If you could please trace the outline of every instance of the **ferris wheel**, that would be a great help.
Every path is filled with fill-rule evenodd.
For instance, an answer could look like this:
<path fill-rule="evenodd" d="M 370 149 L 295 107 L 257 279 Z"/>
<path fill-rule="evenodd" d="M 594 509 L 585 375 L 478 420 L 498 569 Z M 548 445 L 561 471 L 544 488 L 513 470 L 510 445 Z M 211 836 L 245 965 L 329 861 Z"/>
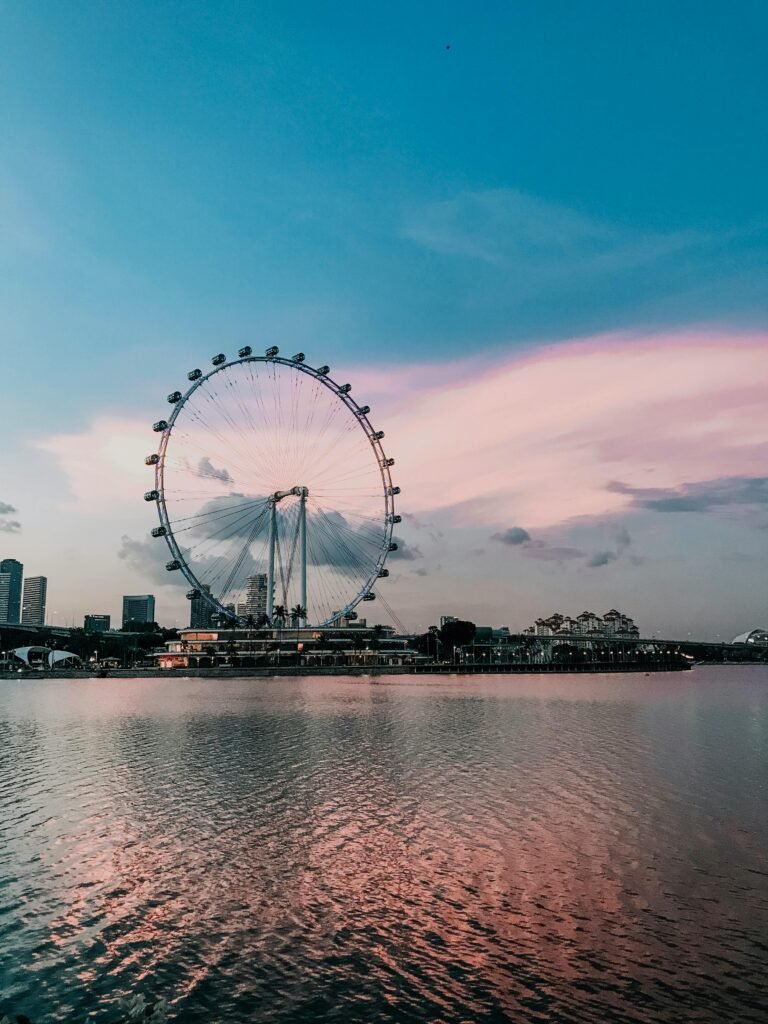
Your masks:
<path fill-rule="evenodd" d="M 327 626 L 355 616 L 358 602 L 375 600 L 374 581 L 390 574 L 384 563 L 389 553 L 398 549 L 391 532 L 400 519 L 393 502 L 400 489 L 392 483 L 391 465 L 381 444 L 385 434 L 371 425 L 368 405 L 360 405 L 351 397 L 351 386 L 331 379 L 329 366 L 309 367 L 302 352 L 284 359 L 275 346 L 256 356 L 248 345 L 230 362 L 222 352 L 211 359 L 212 370 L 191 369 L 188 389 L 167 395 L 173 412 L 152 426 L 160 437 L 157 451 L 144 459 L 155 471 L 154 487 L 143 496 L 157 506 L 160 524 L 151 530 L 153 537 L 166 539 L 171 555 L 165 569 L 183 574 L 191 587 L 186 597 L 204 602 L 215 617 L 244 625 L 291 624 Z"/>

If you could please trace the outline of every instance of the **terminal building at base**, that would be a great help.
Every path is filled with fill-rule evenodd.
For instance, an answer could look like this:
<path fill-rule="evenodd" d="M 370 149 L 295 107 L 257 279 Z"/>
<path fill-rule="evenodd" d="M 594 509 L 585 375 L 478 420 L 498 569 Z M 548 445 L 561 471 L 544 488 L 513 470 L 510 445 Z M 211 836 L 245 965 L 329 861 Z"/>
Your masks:
<path fill-rule="evenodd" d="M 380 665 L 385 664 L 397 665 L 412 664 L 429 660 L 411 646 L 411 637 L 397 636 L 391 626 L 368 626 L 365 619 L 328 627 L 244 628 L 189 628 L 180 630 L 178 639 L 171 640 L 153 655 L 157 668 L 164 669 L 223 667 L 242 668 L 299 664 L 306 666 Z"/>

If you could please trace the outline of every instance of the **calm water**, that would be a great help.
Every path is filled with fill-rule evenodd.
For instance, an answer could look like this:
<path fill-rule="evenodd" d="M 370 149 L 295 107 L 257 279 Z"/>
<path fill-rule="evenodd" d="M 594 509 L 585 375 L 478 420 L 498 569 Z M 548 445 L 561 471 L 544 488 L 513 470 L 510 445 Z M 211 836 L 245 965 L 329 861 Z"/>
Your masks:
<path fill-rule="evenodd" d="M 657 676 L 399 679 L 0 681 L 0 988 L 6 1007 L 42 1020 L 115 1020 L 111 1009 L 95 1011 L 100 999 L 134 991 L 171 997 L 178 1021 L 308 1021 L 764 1022 L 768 987 L 768 669 L 736 667 Z"/>

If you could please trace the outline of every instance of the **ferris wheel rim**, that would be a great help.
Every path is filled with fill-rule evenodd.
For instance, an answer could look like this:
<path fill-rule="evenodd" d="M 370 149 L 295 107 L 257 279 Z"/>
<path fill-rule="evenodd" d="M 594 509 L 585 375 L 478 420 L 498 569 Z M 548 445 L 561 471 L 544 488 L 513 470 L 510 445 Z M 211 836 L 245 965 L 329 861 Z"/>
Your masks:
<path fill-rule="evenodd" d="M 371 594 L 375 579 L 380 578 L 388 555 L 392 549 L 392 538 L 395 519 L 395 496 L 400 490 L 393 485 L 391 470 L 392 460 L 387 458 L 382 444 L 383 432 L 375 430 L 369 418 L 369 408 L 361 405 L 350 395 L 348 385 L 342 385 L 333 379 L 328 372 L 324 373 L 300 360 L 275 355 L 257 355 L 251 354 L 217 363 L 209 371 L 191 380 L 190 387 L 174 402 L 172 411 L 160 433 L 154 473 L 156 500 L 160 524 L 165 530 L 163 537 L 180 571 L 199 596 L 223 618 L 246 626 L 244 617 L 234 615 L 200 583 L 176 539 L 167 508 L 165 493 L 165 464 L 167 450 L 177 419 L 196 391 L 218 373 L 239 365 L 254 363 L 282 365 L 307 375 L 320 383 L 349 410 L 366 436 L 376 457 L 377 465 L 382 484 L 384 501 L 382 542 L 373 570 L 351 600 L 341 609 L 312 628 L 326 628 L 336 621 L 348 616 L 367 595 Z"/>

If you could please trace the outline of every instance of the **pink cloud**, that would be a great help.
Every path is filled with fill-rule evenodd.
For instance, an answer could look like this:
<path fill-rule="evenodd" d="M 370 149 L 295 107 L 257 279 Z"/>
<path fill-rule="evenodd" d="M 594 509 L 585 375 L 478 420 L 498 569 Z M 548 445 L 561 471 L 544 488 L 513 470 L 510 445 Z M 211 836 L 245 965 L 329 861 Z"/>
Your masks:
<path fill-rule="evenodd" d="M 596 336 L 518 355 L 447 361 L 438 366 L 410 364 L 352 369 L 336 376 L 350 381 L 358 401 L 372 404 L 374 425 L 386 430 L 386 450 L 396 459 L 395 478 L 402 489 L 401 508 L 418 513 L 450 508 L 456 525 L 506 526 L 513 522 L 529 529 L 545 529 L 576 517 L 615 514 L 630 506 L 631 495 L 606 486 L 617 479 L 629 488 L 675 488 L 687 483 L 727 476 L 758 476 L 768 472 L 768 417 L 764 412 L 768 379 L 768 334 L 692 332 L 671 334 Z M 36 444 L 57 458 L 83 508 L 140 501 L 140 492 L 152 483 L 142 459 L 154 444 L 147 422 L 102 416 L 82 433 L 49 437 Z"/>
<path fill-rule="evenodd" d="M 490 364 L 465 361 L 445 366 L 437 383 L 431 368 L 405 368 L 399 378 L 390 372 L 390 396 L 380 412 L 387 429 L 387 445 L 397 460 L 397 479 L 403 490 L 402 506 L 417 512 L 453 506 L 459 521 L 469 524 L 520 523 L 527 528 L 545 528 L 574 517 L 616 513 L 630 504 L 627 496 L 605 488 L 609 480 L 621 480 L 632 487 L 676 487 L 686 482 L 729 476 L 761 475 L 768 470 L 768 418 L 765 414 L 765 390 L 768 383 L 768 335 L 701 332 L 644 336 L 616 335 L 579 340 Z"/>

